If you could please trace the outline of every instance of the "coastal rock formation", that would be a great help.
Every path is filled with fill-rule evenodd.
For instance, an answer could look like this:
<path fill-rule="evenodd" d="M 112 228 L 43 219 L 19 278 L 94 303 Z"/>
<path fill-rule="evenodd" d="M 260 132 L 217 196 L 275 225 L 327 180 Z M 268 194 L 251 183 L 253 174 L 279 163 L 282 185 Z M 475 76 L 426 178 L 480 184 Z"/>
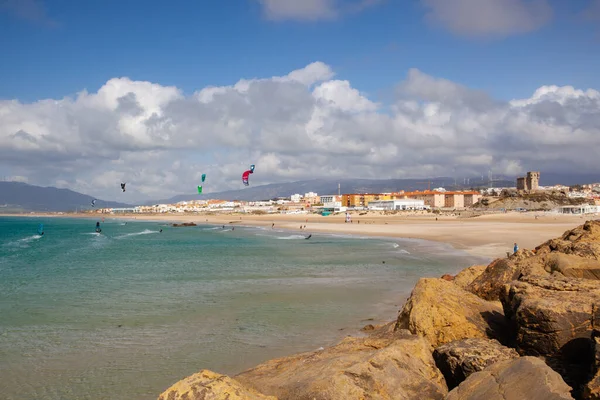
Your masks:
<path fill-rule="evenodd" d="M 236 380 L 263 393 L 276 396 L 281 400 L 294 399 L 303 400 L 316 399 L 320 400 L 387 399 L 395 398 L 402 399 L 443 399 L 448 391 L 442 374 L 436 367 L 431 353 L 432 349 L 426 341 L 405 331 L 396 332 L 397 339 L 347 338 L 335 346 L 319 351 L 301 354 L 269 361 L 236 376 Z"/>
<path fill-rule="evenodd" d="M 513 329 L 512 338 L 516 348 L 525 354 L 544 356 L 555 354 L 568 343 L 577 338 L 584 338 L 591 342 L 592 329 L 594 322 L 599 320 L 600 314 L 598 307 L 600 303 L 600 282 L 589 280 L 563 277 L 558 275 L 550 277 L 522 277 L 522 281 L 517 281 L 505 286 L 501 296 L 501 301 L 507 318 L 510 322 Z"/>
<path fill-rule="evenodd" d="M 187 222 L 179 224 L 177 223 L 173 223 L 172 226 L 175 227 L 183 227 L 198 226 L 195 223 L 191 222 Z"/>
<path fill-rule="evenodd" d="M 524 275 L 548 275 L 543 266 L 536 262 L 533 263 L 529 260 L 534 256 L 533 252 L 526 250 L 519 250 L 516 254 L 504 259 L 497 259 L 490 263 L 484 271 L 468 285 L 466 289 L 484 299 L 492 301 L 497 300 L 504 285 Z"/>
<path fill-rule="evenodd" d="M 600 336 L 599 338 L 600 332 L 594 331 L 593 335 L 594 337 L 594 363 L 592 371 L 594 375 L 591 381 L 586 384 L 583 390 L 583 399 L 588 400 L 600 400 Z"/>
<path fill-rule="evenodd" d="M 457 340 L 469 338 L 484 338 L 489 337 L 501 340 L 505 331 L 503 311 L 500 303 L 486 301 L 473 294 L 462 289 L 453 283 L 441 279 L 429 278 L 422 278 L 417 283 L 397 320 L 396 329 L 407 329 L 411 332 L 422 336 L 434 347 Z"/>
<path fill-rule="evenodd" d="M 463 289 L 467 290 L 467 287 L 477 278 L 484 272 L 487 266 L 483 265 L 475 265 L 470 267 L 463 270 L 455 276 L 453 282 L 457 285 Z"/>
<path fill-rule="evenodd" d="M 560 375 L 547 366 L 542 360 L 534 357 L 522 357 L 520 358 L 498 362 L 479 372 L 474 373 L 447 395 L 446 400 L 506 400 L 511 399 L 518 400 L 522 399 L 535 400 L 561 400 L 574 399 L 570 394 L 571 388 L 564 382 Z"/>
<path fill-rule="evenodd" d="M 157 400 L 219 400 L 223 399 L 236 400 L 277 400 L 276 397 L 263 395 L 252 389 L 245 387 L 230 377 L 207 370 L 203 370 L 178 382 L 161 394 Z"/>
<path fill-rule="evenodd" d="M 569 231 L 565 232 L 561 238 L 553 239 L 546 242 L 536 248 L 536 253 L 541 255 L 556 252 L 575 255 L 584 258 L 596 260 L 600 260 L 600 220 L 593 220 L 586 222 L 581 226 Z"/>
<path fill-rule="evenodd" d="M 504 259 L 496 259 L 486 268 L 484 272 L 467 287 L 468 290 L 487 300 L 497 300 L 503 285 L 524 276 L 546 276 L 556 271 L 564 276 L 591 279 L 600 279 L 600 221 L 588 221 L 583 225 L 564 233 L 562 237 L 550 240 L 537 247 L 534 251 L 522 250 Z"/>
<path fill-rule="evenodd" d="M 600 319 L 600 312 L 598 308 L 600 301 L 600 282 L 596 280 L 577 279 L 557 275 L 550 277 L 524 277 L 520 281 L 506 285 L 501 297 L 506 317 L 509 321 L 511 328 L 510 342 L 522 354 L 546 357 L 547 364 L 560 373 L 568 384 L 578 391 L 580 386 L 588 380 L 593 362 L 593 347 L 592 334 L 594 326 Z"/>
<path fill-rule="evenodd" d="M 518 358 L 519 354 L 513 349 L 501 345 L 498 341 L 494 340 L 478 338 L 473 338 L 448 343 L 436 348 L 433 354 L 436 364 L 444 376 L 447 384 L 450 390 L 457 386 L 467 378 L 471 374 L 482 370 L 488 366 L 497 362 Z"/>

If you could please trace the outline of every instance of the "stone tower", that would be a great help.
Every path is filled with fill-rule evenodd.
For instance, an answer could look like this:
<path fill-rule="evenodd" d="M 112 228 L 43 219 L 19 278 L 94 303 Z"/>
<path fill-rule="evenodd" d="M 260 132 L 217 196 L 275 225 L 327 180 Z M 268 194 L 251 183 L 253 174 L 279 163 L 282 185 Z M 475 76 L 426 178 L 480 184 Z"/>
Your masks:
<path fill-rule="evenodd" d="M 539 189 L 539 184 L 540 172 L 527 172 L 526 180 L 526 184 L 525 185 L 527 190 L 530 191 L 535 191 Z"/>

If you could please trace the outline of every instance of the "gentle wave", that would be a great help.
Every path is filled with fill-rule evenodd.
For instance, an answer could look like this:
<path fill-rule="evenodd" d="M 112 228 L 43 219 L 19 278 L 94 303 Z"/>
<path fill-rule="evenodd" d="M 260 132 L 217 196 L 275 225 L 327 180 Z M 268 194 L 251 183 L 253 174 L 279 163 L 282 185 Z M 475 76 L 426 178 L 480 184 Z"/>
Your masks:
<path fill-rule="evenodd" d="M 289 235 L 291 236 L 275 237 L 274 237 L 275 239 L 282 240 L 289 240 L 304 239 L 307 237 L 303 235 Z"/>
<path fill-rule="evenodd" d="M 114 239 L 120 239 L 128 237 L 151 234 L 160 233 L 159 231 L 155 231 L 146 229 L 146 230 L 139 232 L 130 233 L 114 237 L 116 238 Z"/>

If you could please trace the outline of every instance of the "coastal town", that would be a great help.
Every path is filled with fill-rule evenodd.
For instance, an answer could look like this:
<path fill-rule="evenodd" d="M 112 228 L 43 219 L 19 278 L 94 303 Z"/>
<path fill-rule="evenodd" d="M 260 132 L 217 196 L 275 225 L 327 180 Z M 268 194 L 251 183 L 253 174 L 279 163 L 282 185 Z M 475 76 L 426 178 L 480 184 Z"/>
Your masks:
<path fill-rule="evenodd" d="M 420 211 L 425 212 L 482 209 L 501 211 L 512 209 L 516 211 L 535 211 L 543 209 L 568 214 L 587 214 L 600 212 L 600 183 L 596 183 L 570 186 L 561 185 L 539 186 L 540 172 L 528 172 L 526 176 L 517 178 L 515 187 L 493 187 L 464 190 L 447 190 L 441 187 L 419 191 L 403 191 L 380 193 L 344 193 L 320 195 L 314 192 L 292 194 L 288 197 L 281 197 L 257 201 L 206 199 L 183 201 L 171 204 L 142 205 L 128 208 L 100 208 L 87 211 L 92 213 L 109 214 L 129 213 L 140 214 L 192 213 L 243 213 L 266 214 L 282 213 L 289 214 L 303 214 L 312 213 L 326 215 L 356 211 Z M 528 203 L 532 207 L 506 206 L 502 200 L 515 198 L 530 199 Z M 552 199 L 559 200 L 560 205 L 553 207 Z"/>

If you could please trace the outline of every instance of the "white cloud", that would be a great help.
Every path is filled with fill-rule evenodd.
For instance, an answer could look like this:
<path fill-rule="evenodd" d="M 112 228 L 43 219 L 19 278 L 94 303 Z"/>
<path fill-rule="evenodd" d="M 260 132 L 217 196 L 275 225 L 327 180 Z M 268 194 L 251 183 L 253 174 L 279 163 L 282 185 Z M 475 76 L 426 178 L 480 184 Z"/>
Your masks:
<path fill-rule="evenodd" d="M 0 100 L 0 175 L 17 176 L 33 184 L 67 187 L 102 198 L 129 201 L 163 198 L 179 193 L 193 193 L 202 173 L 208 174 L 204 187 L 207 193 L 242 187 L 240 173 L 252 163 L 256 164 L 252 185 L 323 177 L 394 178 L 442 176 L 455 173 L 460 176 L 478 176 L 492 167 L 495 173 L 517 174 L 532 169 L 547 172 L 600 173 L 595 150 L 600 146 L 600 92 L 591 89 L 582 90 L 571 87 L 542 86 L 528 98 L 505 102 L 496 100 L 484 93 L 447 80 L 433 77 L 415 69 L 409 71 L 405 80 L 398 85 L 396 101 L 392 104 L 378 104 L 344 80 L 336 80 L 330 67 L 322 63 L 315 63 L 280 77 L 244 79 L 229 86 L 204 88 L 187 97 L 177 88 L 123 78 L 111 79 L 95 93 L 82 92 L 75 96 L 27 103 Z M 128 192 L 122 193 L 119 187 L 121 180 L 128 183 Z"/>
<path fill-rule="evenodd" d="M 341 15 L 361 12 L 365 9 L 379 4 L 385 0 L 256 0 L 262 5 L 264 14 L 268 19 L 277 21 L 286 20 L 311 21 L 336 19 Z"/>
<path fill-rule="evenodd" d="M 501 37 L 529 32 L 539 29 L 552 19 L 553 11 L 547 0 L 421 0 L 422 4 L 428 9 L 427 20 L 433 24 L 440 25 L 453 33 L 465 36 Z"/>
<path fill-rule="evenodd" d="M 300 1 L 296 0 L 258 0 L 262 5 L 267 18 L 275 20 L 295 19 L 302 20 L 308 20 L 331 19 L 337 17 L 337 12 L 335 0 L 304 0 Z"/>

